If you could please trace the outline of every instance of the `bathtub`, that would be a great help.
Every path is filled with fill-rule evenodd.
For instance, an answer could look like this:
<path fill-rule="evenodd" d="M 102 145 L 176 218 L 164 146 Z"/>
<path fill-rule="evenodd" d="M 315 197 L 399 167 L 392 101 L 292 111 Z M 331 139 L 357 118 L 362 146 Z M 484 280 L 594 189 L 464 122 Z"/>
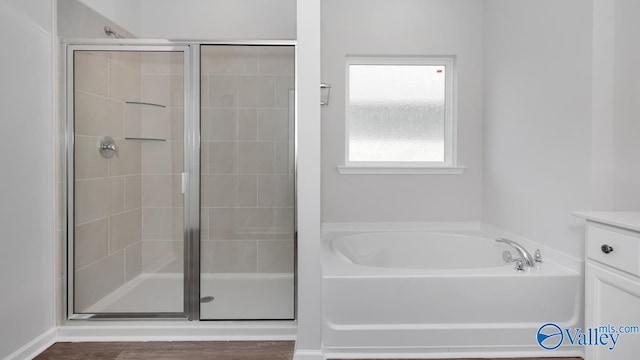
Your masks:
<path fill-rule="evenodd" d="M 547 259 L 536 267 L 519 273 L 502 259 L 502 251 L 511 250 L 507 245 L 496 243 L 491 236 L 479 230 L 451 231 L 421 231 L 325 232 L 323 236 L 323 293 L 324 313 L 323 336 L 325 352 L 332 357 L 418 357 L 425 358 L 527 356 L 553 355 L 536 344 L 536 332 L 543 323 L 554 322 L 563 327 L 575 327 L 581 324 L 581 296 L 582 282 L 580 273 Z M 562 347 L 552 353 L 556 356 L 577 356 L 582 350 Z M 536 248 L 527 248 L 532 253 Z"/>

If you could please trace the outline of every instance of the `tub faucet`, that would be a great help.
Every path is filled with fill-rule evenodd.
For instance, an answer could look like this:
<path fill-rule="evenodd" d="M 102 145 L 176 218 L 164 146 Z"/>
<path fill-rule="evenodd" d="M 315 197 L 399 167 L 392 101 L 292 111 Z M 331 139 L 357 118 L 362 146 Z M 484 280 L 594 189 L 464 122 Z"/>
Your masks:
<path fill-rule="evenodd" d="M 504 238 L 496 238 L 496 242 L 507 244 L 517 250 L 526 266 L 529 267 L 535 267 L 535 260 L 533 256 L 521 245 L 514 241 Z"/>

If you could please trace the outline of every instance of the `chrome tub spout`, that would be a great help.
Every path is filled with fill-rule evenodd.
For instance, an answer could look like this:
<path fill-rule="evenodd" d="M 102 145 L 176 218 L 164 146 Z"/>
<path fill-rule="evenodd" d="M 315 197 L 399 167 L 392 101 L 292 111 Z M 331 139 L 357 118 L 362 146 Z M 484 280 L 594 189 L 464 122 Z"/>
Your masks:
<path fill-rule="evenodd" d="M 521 245 L 514 241 L 504 238 L 498 238 L 494 241 L 506 244 L 514 248 L 518 252 L 524 263 L 528 267 L 535 267 L 535 260 L 533 256 Z"/>

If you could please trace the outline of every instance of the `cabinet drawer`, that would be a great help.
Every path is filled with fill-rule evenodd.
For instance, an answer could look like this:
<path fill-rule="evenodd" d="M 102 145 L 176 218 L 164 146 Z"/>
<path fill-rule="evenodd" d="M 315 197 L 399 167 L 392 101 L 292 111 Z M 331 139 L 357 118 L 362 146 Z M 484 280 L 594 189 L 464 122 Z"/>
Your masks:
<path fill-rule="evenodd" d="M 595 260 L 610 266 L 635 275 L 640 277 L 640 234 L 629 232 L 612 228 L 597 224 L 589 224 L 587 228 L 587 244 L 586 253 L 588 258 Z M 610 246 L 613 250 L 607 254 L 602 248 L 605 245 Z"/>

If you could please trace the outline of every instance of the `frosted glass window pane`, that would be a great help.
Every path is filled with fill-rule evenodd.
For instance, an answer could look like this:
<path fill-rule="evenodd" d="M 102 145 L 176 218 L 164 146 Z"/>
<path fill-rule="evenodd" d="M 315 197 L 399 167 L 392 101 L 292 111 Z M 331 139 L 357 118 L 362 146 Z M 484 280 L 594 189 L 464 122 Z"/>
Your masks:
<path fill-rule="evenodd" d="M 366 161 L 389 162 L 405 161 L 428 162 L 444 162 L 445 116 L 445 66 L 435 65 L 349 65 L 349 106 L 348 110 L 349 128 L 349 161 Z"/>

